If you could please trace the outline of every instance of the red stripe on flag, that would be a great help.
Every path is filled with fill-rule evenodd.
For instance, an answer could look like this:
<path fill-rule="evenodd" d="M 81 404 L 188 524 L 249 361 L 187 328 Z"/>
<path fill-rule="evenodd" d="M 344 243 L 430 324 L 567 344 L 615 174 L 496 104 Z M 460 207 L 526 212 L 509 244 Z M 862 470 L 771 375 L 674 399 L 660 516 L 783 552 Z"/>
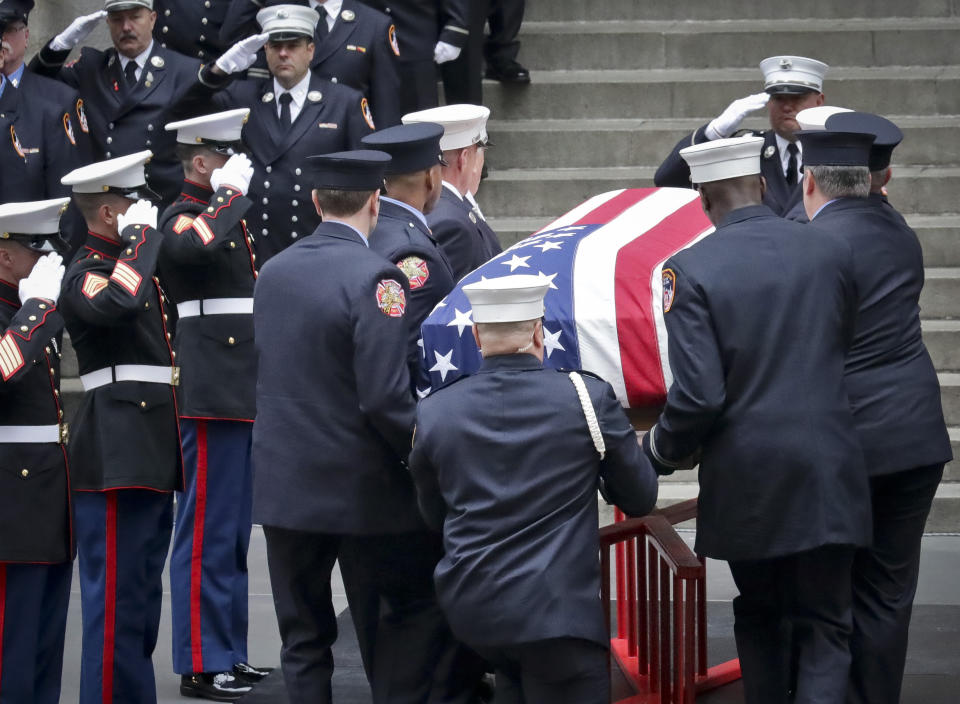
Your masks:
<path fill-rule="evenodd" d="M 190 610 L 191 632 L 191 650 L 194 673 L 204 672 L 201 633 L 201 590 L 204 524 L 207 499 L 207 474 L 208 466 L 207 425 L 206 421 L 198 421 L 196 425 L 197 462 L 195 484 L 195 498 L 192 555 L 191 560 Z"/>
<path fill-rule="evenodd" d="M 643 189 L 628 189 L 581 217 L 573 226 L 582 225 L 607 223 L 629 208 L 659 190 L 655 188 L 645 188 Z"/>
<path fill-rule="evenodd" d="M 113 700 L 113 690 L 115 639 L 117 581 L 117 508 L 118 495 L 116 491 L 107 491 L 106 496 L 106 534 L 105 545 L 106 555 L 104 631 L 103 653 L 102 696 L 103 704 L 110 704 Z"/>
<path fill-rule="evenodd" d="M 622 248 L 618 254 L 615 275 L 615 297 L 618 337 L 623 375 L 630 407 L 657 406 L 665 402 L 666 392 L 653 310 L 652 272 L 659 263 L 694 240 L 712 226 L 702 210 L 699 199 L 695 199 L 677 210 L 648 231 Z M 657 393 L 649 392 L 656 388 Z"/>
<path fill-rule="evenodd" d="M 2 694 L 2 675 L 3 653 L 4 621 L 6 597 L 6 564 L 0 564 L 0 694 Z"/>

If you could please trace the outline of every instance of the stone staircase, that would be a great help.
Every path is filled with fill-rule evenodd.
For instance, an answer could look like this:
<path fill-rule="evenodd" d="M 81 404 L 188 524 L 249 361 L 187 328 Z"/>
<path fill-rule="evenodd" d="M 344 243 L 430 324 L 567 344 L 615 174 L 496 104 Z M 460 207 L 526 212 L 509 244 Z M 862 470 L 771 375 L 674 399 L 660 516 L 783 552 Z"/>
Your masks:
<path fill-rule="evenodd" d="M 711 119 L 733 99 L 761 90 L 760 59 L 777 54 L 799 54 L 821 59 L 832 66 L 825 81 L 826 103 L 885 114 L 898 122 L 906 137 L 896 152 L 889 197 L 916 230 L 923 245 L 927 280 L 921 300 L 925 341 L 940 375 L 943 402 L 955 454 L 960 456 L 960 199 L 960 33 L 960 0 L 917 0 L 907 3 L 891 0 L 815 0 L 799 5 L 766 0 L 744 3 L 733 0 L 606 0 L 589 4 L 578 0 L 528 0 L 520 59 L 532 70 L 533 84 L 525 88 L 485 82 L 485 103 L 492 109 L 491 136 L 496 146 L 488 154 L 491 173 L 481 188 L 480 201 L 506 246 L 526 236 L 591 195 L 616 188 L 650 186 L 656 167 L 682 135 Z M 960 532 L 960 461 L 949 464 L 926 529 L 931 532 Z M 697 495 L 695 476 L 680 473 L 662 482 L 661 499 L 667 503 Z M 745 121 L 744 126 L 765 128 L 763 116 Z"/>

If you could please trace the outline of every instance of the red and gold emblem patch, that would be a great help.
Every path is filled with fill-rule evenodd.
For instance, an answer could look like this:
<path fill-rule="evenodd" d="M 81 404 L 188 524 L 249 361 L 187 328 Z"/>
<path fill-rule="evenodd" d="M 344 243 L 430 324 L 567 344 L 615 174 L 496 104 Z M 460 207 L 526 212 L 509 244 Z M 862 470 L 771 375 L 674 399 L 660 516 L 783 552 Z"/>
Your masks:
<path fill-rule="evenodd" d="M 430 273 L 427 264 L 422 258 L 415 256 L 410 256 L 399 261 L 396 265 L 408 278 L 411 290 L 415 290 L 420 288 L 425 285 L 429 278 Z"/>
<path fill-rule="evenodd" d="M 676 276 L 672 269 L 667 268 L 662 270 L 663 305 L 663 312 L 666 313 L 670 311 L 675 295 Z"/>
<path fill-rule="evenodd" d="M 391 317 L 403 317 L 406 305 L 405 293 L 401 284 L 392 279 L 385 279 L 378 282 L 376 296 L 378 306 L 383 313 Z"/>
<path fill-rule="evenodd" d="M 388 39 L 391 47 L 393 51 L 396 56 L 400 56 L 400 51 L 396 33 L 395 25 L 391 24 L 388 31 Z"/>
<path fill-rule="evenodd" d="M 376 129 L 372 114 L 370 110 L 369 105 L 367 98 L 363 98 L 361 102 L 361 108 L 363 116 L 365 120 L 368 125 L 372 130 L 376 130 Z"/>

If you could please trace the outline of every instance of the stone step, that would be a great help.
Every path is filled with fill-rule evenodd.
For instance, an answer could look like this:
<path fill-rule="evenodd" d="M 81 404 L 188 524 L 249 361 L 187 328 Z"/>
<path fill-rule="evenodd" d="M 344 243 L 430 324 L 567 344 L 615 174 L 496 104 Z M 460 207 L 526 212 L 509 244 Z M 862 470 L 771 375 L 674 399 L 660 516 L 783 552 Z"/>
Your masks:
<path fill-rule="evenodd" d="M 605 166 L 659 165 L 678 141 L 713 118 L 708 117 L 675 119 L 571 119 L 491 121 L 487 128 L 495 146 L 486 153 L 490 169 L 529 168 L 563 168 L 588 167 L 601 164 Z M 960 139 L 955 138 L 960 115 L 939 116 L 890 116 L 904 131 L 904 140 L 894 153 L 894 179 L 897 175 L 897 165 L 960 165 Z M 763 118 L 750 118 L 741 123 L 744 128 L 764 129 L 770 126 Z"/>
<path fill-rule="evenodd" d="M 721 69 L 687 69 L 539 71 L 529 86 L 519 86 L 488 81 L 484 83 L 484 100 L 495 119 L 555 119 L 668 118 L 718 115 L 733 99 L 758 92 L 763 86 L 757 67 Z M 839 97 L 847 107 L 874 112 L 889 112 L 892 106 L 908 106 L 909 113 L 920 115 L 960 115 L 960 66 L 889 66 L 876 68 L 854 67 L 835 67 L 829 73 L 826 95 Z"/>
<path fill-rule="evenodd" d="M 556 217 L 595 194 L 620 188 L 652 186 L 655 166 L 631 166 L 627 167 L 516 169 L 492 170 L 479 191 L 479 199 L 485 212 L 494 217 L 516 213 L 519 204 L 523 203 L 524 215 Z M 960 193 L 960 167 L 938 167 L 904 166 L 897 169 L 897 178 L 891 184 L 890 200 L 901 212 L 933 214 L 951 212 L 957 209 L 956 193 Z"/>
<path fill-rule="evenodd" d="M 584 2 L 580 0 L 528 0 L 526 4 L 525 21 L 616 20 L 638 19 L 647 20 L 675 19 L 680 20 L 705 20 L 718 19 L 737 20 L 799 18 L 913 17 L 955 17 L 960 15 L 960 9 L 955 0 L 914 0 L 910 3 L 899 0 L 849 0 L 843 3 L 832 0 L 814 0 L 801 4 L 779 2 L 775 0 L 757 0 L 747 3 L 736 0 L 689 0 L 683 3 L 672 0 L 604 0 L 600 2 Z"/>
<path fill-rule="evenodd" d="M 960 320 L 928 319 L 922 321 L 922 329 L 924 341 L 936 369 L 940 371 L 960 371 Z M 960 316 L 960 306 L 956 313 Z"/>
<path fill-rule="evenodd" d="M 925 284 L 920 298 L 921 316 L 925 318 L 960 318 L 960 268 L 950 267 L 933 267 L 925 270 Z"/>
<path fill-rule="evenodd" d="M 960 427 L 960 373 L 950 372 L 942 372 L 937 374 L 941 387 L 941 395 L 944 415 L 947 425 L 951 427 Z"/>
<path fill-rule="evenodd" d="M 960 17 L 872 18 L 828 19 L 669 21 L 656 20 L 564 21 L 524 22 L 521 36 L 524 64 L 531 70 L 693 68 L 756 66 L 762 58 L 783 53 L 785 47 L 803 47 L 801 53 L 818 59 L 832 66 L 946 65 L 960 63 L 960 46 L 956 41 Z"/>

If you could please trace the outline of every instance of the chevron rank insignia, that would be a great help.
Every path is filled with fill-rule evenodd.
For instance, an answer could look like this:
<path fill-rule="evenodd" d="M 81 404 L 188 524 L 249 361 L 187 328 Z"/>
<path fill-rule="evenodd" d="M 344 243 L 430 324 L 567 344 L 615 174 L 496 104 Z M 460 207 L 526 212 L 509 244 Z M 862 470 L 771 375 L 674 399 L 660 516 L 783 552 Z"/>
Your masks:
<path fill-rule="evenodd" d="M 134 269 L 122 261 L 118 261 L 110 278 L 116 282 L 132 295 L 136 296 L 142 281 L 142 276 Z"/>
<path fill-rule="evenodd" d="M 187 215 L 180 215 L 175 222 L 172 229 L 177 235 L 181 234 L 192 226 L 195 219 Z"/>
<path fill-rule="evenodd" d="M 108 286 L 109 280 L 105 276 L 92 272 L 88 272 L 85 277 L 82 287 L 82 292 L 88 299 L 92 299 L 99 294 L 102 290 Z"/>
<path fill-rule="evenodd" d="M 194 230 L 200 238 L 203 244 L 207 245 L 214 240 L 214 234 L 207 223 L 203 218 L 199 217 L 193 221 L 192 226 Z"/>
<path fill-rule="evenodd" d="M 378 282 L 377 286 L 376 297 L 378 306 L 382 312 L 390 317 L 403 317 L 406 305 L 404 290 L 400 283 L 392 279 L 385 279 Z"/>
<path fill-rule="evenodd" d="M 0 375 L 5 382 L 14 375 L 24 364 L 24 359 L 18 345 L 11 334 L 7 332 L 0 340 Z"/>
<path fill-rule="evenodd" d="M 408 278 L 411 290 L 415 290 L 420 288 L 425 285 L 429 278 L 430 273 L 427 264 L 422 258 L 415 256 L 409 256 L 397 262 L 397 266 Z"/>

